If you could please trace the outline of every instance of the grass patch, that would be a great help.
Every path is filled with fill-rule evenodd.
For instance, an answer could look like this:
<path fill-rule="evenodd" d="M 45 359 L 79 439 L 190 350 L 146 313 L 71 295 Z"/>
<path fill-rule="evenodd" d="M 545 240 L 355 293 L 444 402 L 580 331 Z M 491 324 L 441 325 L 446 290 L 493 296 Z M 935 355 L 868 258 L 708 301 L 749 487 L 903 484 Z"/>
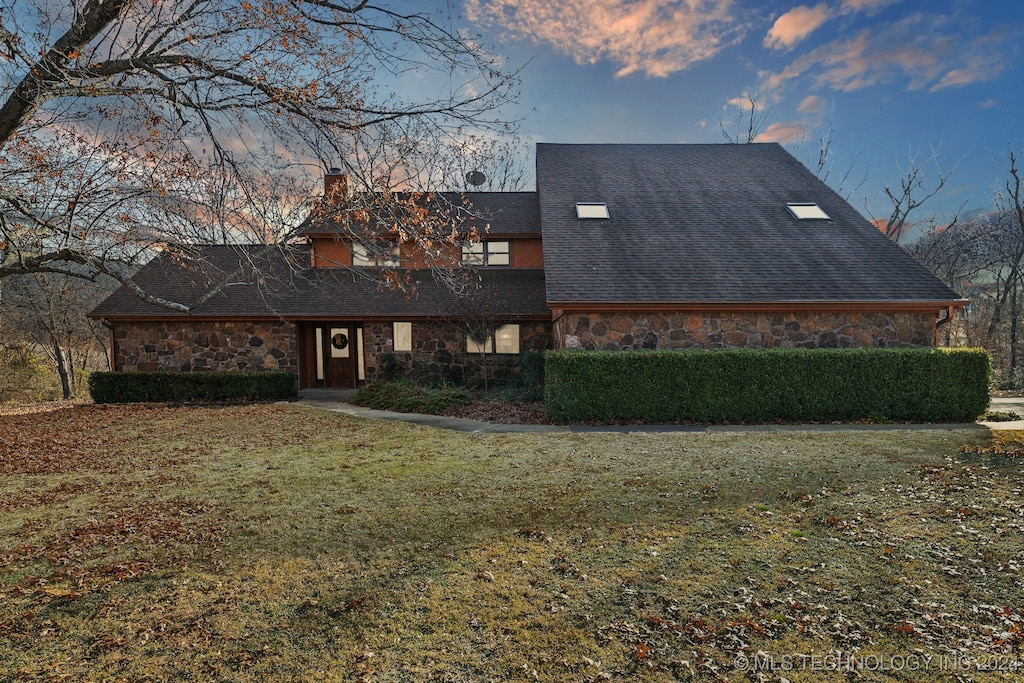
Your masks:
<path fill-rule="evenodd" d="M 376 409 L 404 412 L 414 412 L 432 414 L 439 414 L 450 408 L 471 403 L 473 398 L 465 388 L 451 385 L 433 387 L 416 384 L 407 380 L 378 381 L 364 386 L 357 391 L 351 402 L 355 404 Z"/>
<path fill-rule="evenodd" d="M 992 443 L 984 431 L 805 433 L 539 434 L 465 435 L 398 423 L 369 421 L 293 406 L 190 407 L 90 406 L 6 418 L 0 460 L 0 679 L 309 681 L 731 680 L 779 680 L 759 653 L 777 658 L 853 656 L 863 680 L 953 680 L 936 659 L 976 667 L 954 672 L 966 681 L 1014 681 L 1019 672 L 975 668 L 1012 663 L 1024 646 L 1021 571 L 1024 560 L 1024 485 L 1018 462 L 979 460 L 972 451 L 1013 448 L 1017 434 Z M 935 657 L 932 673 L 863 668 L 914 654 Z M 781 673 L 792 682 L 840 680 L 838 671 L 815 670 L 811 661 Z"/>

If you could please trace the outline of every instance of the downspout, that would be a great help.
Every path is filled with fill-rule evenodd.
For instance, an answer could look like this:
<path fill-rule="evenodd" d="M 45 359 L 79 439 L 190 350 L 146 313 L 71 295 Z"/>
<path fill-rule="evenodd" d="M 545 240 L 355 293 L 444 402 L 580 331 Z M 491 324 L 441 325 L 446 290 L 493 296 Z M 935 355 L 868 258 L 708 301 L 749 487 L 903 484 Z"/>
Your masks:
<path fill-rule="evenodd" d="M 940 346 L 940 328 L 950 322 L 953 316 L 953 306 L 951 305 L 946 307 L 945 312 L 946 313 L 945 317 L 941 318 L 936 322 L 934 334 L 934 347 L 937 348 Z"/>

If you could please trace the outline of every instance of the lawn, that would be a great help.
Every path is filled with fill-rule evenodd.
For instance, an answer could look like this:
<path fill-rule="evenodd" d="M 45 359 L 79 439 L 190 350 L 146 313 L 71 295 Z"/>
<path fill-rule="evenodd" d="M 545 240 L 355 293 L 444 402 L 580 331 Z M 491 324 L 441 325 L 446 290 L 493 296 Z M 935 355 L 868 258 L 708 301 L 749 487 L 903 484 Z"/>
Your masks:
<path fill-rule="evenodd" d="M 398 423 L 366 421 L 284 404 L 218 408 L 90 406 L 0 417 L 0 681 L 603 681 L 828 681 L 1017 681 L 1024 665 L 1024 478 L 1008 432 L 992 454 L 987 431 L 913 431 L 821 433 L 561 434 L 465 435 Z"/>

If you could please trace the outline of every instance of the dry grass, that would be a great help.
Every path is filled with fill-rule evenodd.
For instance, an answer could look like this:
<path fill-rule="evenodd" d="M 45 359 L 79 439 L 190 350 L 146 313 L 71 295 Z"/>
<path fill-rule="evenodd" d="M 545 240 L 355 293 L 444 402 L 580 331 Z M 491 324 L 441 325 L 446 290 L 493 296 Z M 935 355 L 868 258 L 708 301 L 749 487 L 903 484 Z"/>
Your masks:
<path fill-rule="evenodd" d="M 281 406 L 190 408 L 81 406 L 48 413 L 4 417 L 0 446 L 0 680 L 253 681 L 783 680 L 1016 680 L 1024 639 L 1024 513 L 1020 460 L 985 451 L 959 455 L 961 444 L 987 446 L 987 433 L 941 431 L 798 434 L 466 435 Z"/>

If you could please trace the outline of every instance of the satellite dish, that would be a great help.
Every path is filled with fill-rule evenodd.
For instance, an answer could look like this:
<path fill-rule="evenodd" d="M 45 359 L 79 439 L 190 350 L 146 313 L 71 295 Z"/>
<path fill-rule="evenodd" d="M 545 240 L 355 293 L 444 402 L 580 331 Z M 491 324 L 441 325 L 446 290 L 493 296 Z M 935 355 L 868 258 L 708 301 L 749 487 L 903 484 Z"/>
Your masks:
<path fill-rule="evenodd" d="M 484 173 L 480 171 L 471 171 L 466 174 L 466 182 L 470 185 L 477 187 L 483 185 L 486 181 L 486 177 Z"/>

